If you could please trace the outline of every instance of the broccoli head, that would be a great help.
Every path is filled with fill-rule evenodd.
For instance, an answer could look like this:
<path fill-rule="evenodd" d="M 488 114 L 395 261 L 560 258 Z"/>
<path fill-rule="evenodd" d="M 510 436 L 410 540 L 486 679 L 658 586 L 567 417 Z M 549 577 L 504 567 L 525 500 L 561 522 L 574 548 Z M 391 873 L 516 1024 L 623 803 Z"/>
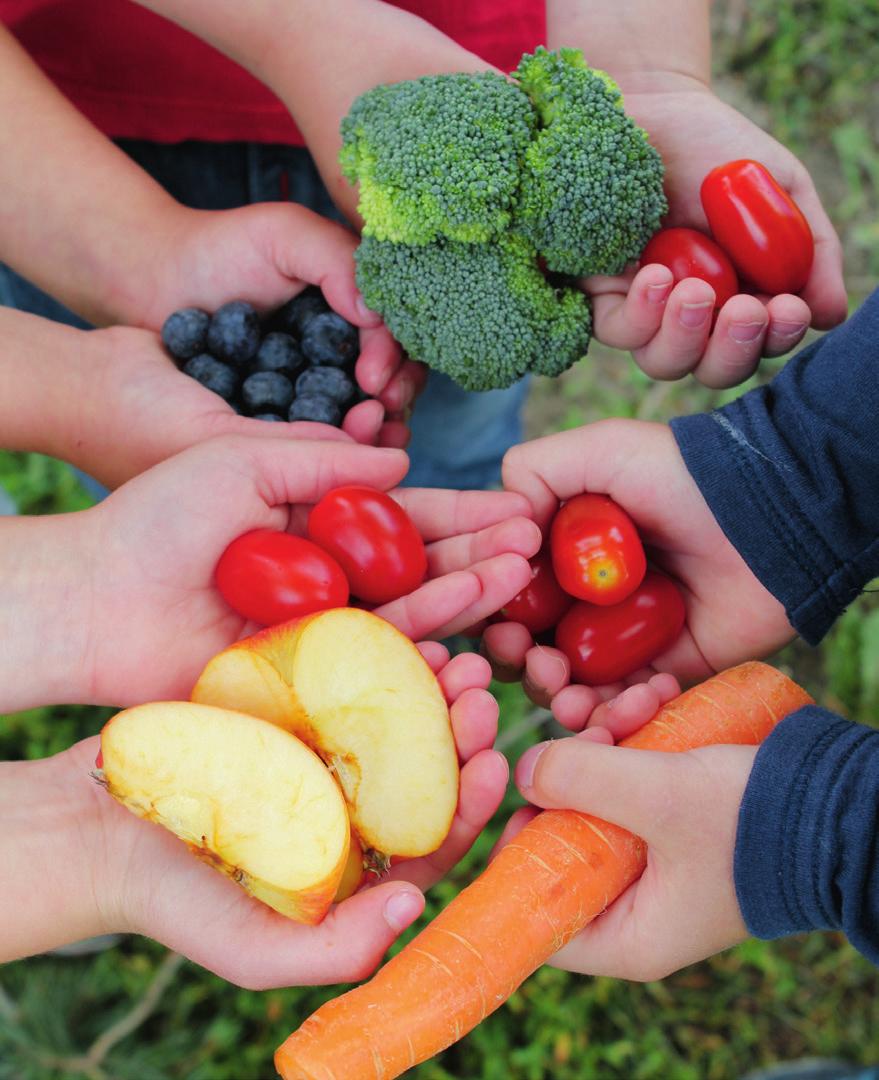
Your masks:
<path fill-rule="evenodd" d="M 589 68 L 578 49 L 563 49 L 553 52 L 540 48 L 522 57 L 515 76 L 540 116 L 540 128 L 525 152 L 515 223 L 542 255 L 549 270 L 571 275 L 613 274 L 638 257 L 668 208 L 663 189 L 663 167 L 659 153 L 648 143 L 646 133 L 624 112 L 621 91 L 606 73 Z"/>
<path fill-rule="evenodd" d="M 519 183 L 521 160 L 535 129 L 535 117 L 528 99 L 516 85 L 493 72 L 431 76 L 373 88 L 359 97 L 342 123 L 343 146 L 339 157 L 345 176 L 360 185 L 359 210 L 364 219 L 364 234 L 399 243 L 420 244 L 442 237 L 469 242 L 482 242 L 507 229 Z"/>
<path fill-rule="evenodd" d="M 553 286 L 539 268 L 535 252 L 524 238 L 509 232 L 489 243 L 464 243 L 443 239 L 427 245 L 406 245 L 365 237 L 356 253 L 357 283 L 368 305 L 381 313 L 389 329 L 410 355 L 422 359 L 469 391 L 508 387 L 528 372 L 552 376 L 560 374 L 587 353 L 591 327 L 589 301 L 578 288 Z"/>

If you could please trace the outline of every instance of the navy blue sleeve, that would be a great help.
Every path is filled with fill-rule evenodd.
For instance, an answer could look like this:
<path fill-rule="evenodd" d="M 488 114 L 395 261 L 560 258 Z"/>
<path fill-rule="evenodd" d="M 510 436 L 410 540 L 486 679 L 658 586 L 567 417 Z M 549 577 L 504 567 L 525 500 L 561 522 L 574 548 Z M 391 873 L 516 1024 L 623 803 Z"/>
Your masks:
<path fill-rule="evenodd" d="M 761 582 L 782 603 L 793 626 L 810 644 L 816 644 L 841 612 L 879 572 L 879 290 L 847 322 L 795 356 L 770 383 L 713 412 L 676 419 L 671 424 L 684 460 L 722 529 Z"/>
<path fill-rule="evenodd" d="M 840 929 L 870 961 L 879 965 L 879 731 L 852 723 L 816 706 L 806 707 L 785 718 L 759 749 L 740 809 L 735 851 L 734 874 L 739 905 L 750 933 L 768 939 L 814 929 Z"/>

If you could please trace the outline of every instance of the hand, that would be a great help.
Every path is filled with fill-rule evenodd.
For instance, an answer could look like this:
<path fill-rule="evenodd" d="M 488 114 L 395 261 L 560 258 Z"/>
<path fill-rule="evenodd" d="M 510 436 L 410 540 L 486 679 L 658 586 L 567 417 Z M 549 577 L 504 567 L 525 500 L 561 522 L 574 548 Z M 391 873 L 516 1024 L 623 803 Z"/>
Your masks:
<path fill-rule="evenodd" d="M 684 630 L 671 649 L 655 659 L 651 668 L 634 673 L 627 682 L 643 682 L 655 671 L 669 672 L 688 684 L 739 662 L 771 654 L 795 636 L 781 605 L 760 583 L 724 535 L 687 470 L 670 429 L 661 424 L 611 419 L 521 445 L 508 452 L 504 464 L 504 487 L 529 499 L 537 524 L 546 530 L 559 502 L 586 491 L 609 494 L 632 517 L 647 548 L 649 561 L 672 576 L 682 590 L 688 616 Z M 495 624 L 484 631 L 483 644 L 489 658 L 507 671 L 524 672 L 526 688 L 540 704 L 550 704 L 558 721 L 572 728 L 602 700 L 617 695 L 622 685 L 596 689 L 570 685 L 570 665 L 562 653 L 553 648 L 535 645 L 525 628 L 517 624 Z"/>
<path fill-rule="evenodd" d="M 709 747 L 677 755 L 609 746 L 580 736 L 529 748 L 516 767 L 516 781 L 523 796 L 536 806 L 580 810 L 628 829 L 648 842 L 647 865 L 643 875 L 550 961 L 556 967 L 583 973 L 644 981 L 653 981 L 744 940 L 748 936 L 737 902 L 733 879 L 733 858 L 739 806 L 758 749 L 753 746 Z M 507 843 L 535 812 L 526 808 L 513 817 L 501 841 Z"/>
<path fill-rule="evenodd" d="M 359 482 L 385 490 L 400 482 L 408 463 L 403 452 L 328 441 L 316 442 L 235 437 L 201 443 L 127 483 L 101 504 L 75 517 L 75 533 L 65 545 L 65 556 L 78 583 L 82 630 L 72 666 L 76 682 L 63 699 L 122 705 L 157 699 L 187 697 L 208 658 L 257 628 L 230 610 L 213 585 L 214 566 L 231 539 L 258 527 L 301 530 L 307 507 L 336 485 Z M 526 517 L 529 507 L 524 497 L 502 493 L 408 492 L 400 497 L 428 542 L 429 580 L 412 594 L 376 610 L 413 639 L 455 633 L 498 609 L 528 582 L 530 572 L 526 560 L 539 546 L 539 529 Z M 37 610 L 33 616 L 42 626 L 47 619 Z M 33 632 L 36 642 L 44 631 L 39 624 Z"/>
<path fill-rule="evenodd" d="M 144 295 L 140 281 L 118 302 L 125 321 L 158 330 L 171 312 L 185 306 L 197 306 L 212 311 L 231 299 L 246 299 L 265 312 L 278 307 L 310 284 L 319 286 L 331 307 L 361 331 L 361 354 L 356 367 L 357 381 L 365 392 L 379 399 L 392 414 L 405 411 L 425 382 L 426 368 L 403 358 L 399 347 L 376 313 L 369 311 L 355 285 L 353 255 L 359 240 L 350 230 L 294 203 L 263 203 L 226 211 L 174 210 L 174 222 L 158 229 L 165 249 L 156 261 L 156 279 Z"/>
<path fill-rule="evenodd" d="M 387 879 L 336 906 L 319 926 L 308 927 L 292 922 L 252 898 L 230 880 L 194 858 L 182 842 L 161 827 L 140 820 L 104 793 L 90 777 L 99 743 L 93 737 L 46 761 L 1 764 L 0 806 L 6 826 L 0 843 L 4 867 L 15 872 L 15 880 L 1 902 L 0 963 L 94 934 L 115 931 L 140 933 L 152 937 L 232 982 L 252 989 L 358 980 L 369 975 L 395 937 L 421 914 L 424 899 L 412 881 L 424 889 L 461 858 L 499 804 L 509 775 L 504 757 L 489 748 L 496 732 L 497 706 L 486 690 L 490 675 L 485 660 L 463 654 L 450 661 L 443 646 L 431 642 L 420 646 L 449 701 L 454 733 L 463 765 L 458 812 L 445 845 L 433 855 L 397 865 Z"/>
<path fill-rule="evenodd" d="M 670 208 L 665 224 L 708 230 L 699 195 L 702 180 L 713 167 L 738 158 L 753 158 L 764 164 L 802 209 L 815 235 L 815 256 L 811 274 L 801 296 L 735 296 L 725 304 L 711 330 L 714 292 L 708 284 L 692 277 L 671 288 L 671 271 L 656 265 L 646 266 L 633 275 L 589 278 L 584 286 L 594 299 L 595 336 L 607 345 L 632 351 L 641 368 L 654 378 L 673 379 L 691 372 L 702 382 L 715 388 L 735 385 L 751 375 L 762 356 L 783 355 L 798 343 L 810 322 L 816 328 L 828 329 L 845 319 L 848 305 L 842 276 L 840 244 L 806 170 L 786 148 L 716 96 L 698 78 L 672 73 L 658 73 L 650 75 L 629 75 L 623 86 L 626 108 L 661 153 L 666 167 L 666 187 Z"/>

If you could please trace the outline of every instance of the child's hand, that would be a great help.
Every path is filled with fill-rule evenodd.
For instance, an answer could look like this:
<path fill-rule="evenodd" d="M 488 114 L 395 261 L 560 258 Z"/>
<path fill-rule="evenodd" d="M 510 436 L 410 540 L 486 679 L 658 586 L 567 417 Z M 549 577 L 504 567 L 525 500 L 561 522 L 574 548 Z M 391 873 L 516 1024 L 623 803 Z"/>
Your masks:
<path fill-rule="evenodd" d="M 15 876 L 0 903 L 0 963 L 98 933 L 114 931 L 141 933 L 160 941 L 232 982 L 255 989 L 286 985 L 342 982 L 364 978 L 371 972 L 395 937 L 422 913 L 423 899 L 416 885 L 424 889 L 441 877 L 468 849 L 501 800 L 509 774 L 504 757 L 489 748 L 496 732 L 497 706 L 486 690 L 490 675 L 486 662 L 466 654 L 451 660 L 442 645 L 426 643 L 419 647 L 436 672 L 450 705 L 453 728 L 463 766 L 458 810 L 448 840 L 435 855 L 397 865 L 387 879 L 339 904 L 318 927 L 307 927 L 290 921 L 255 900 L 227 878 L 194 858 L 179 839 L 160 827 L 140 820 L 104 793 L 90 777 L 99 743 L 90 737 L 63 754 L 44 761 L 1 765 L 0 807 L 6 824 L 0 843 L 4 868 Z"/>
<path fill-rule="evenodd" d="M 687 684 L 746 659 L 769 655 L 795 636 L 781 605 L 760 583 L 724 535 L 687 470 L 670 429 L 664 425 L 612 419 L 524 444 L 509 450 L 504 463 L 504 486 L 529 498 L 538 524 L 545 530 L 560 502 L 586 491 L 608 494 L 630 514 L 643 539 L 651 562 L 668 572 L 682 589 L 687 611 L 687 623 L 679 639 L 668 651 L 654 660 L 652 669 L 634 673 L 627 682 L 642 682 L 655 670 L 670 672 Z M 487 628 L 482 641 L 491 661 L 507 673 L 525 672 L 525 687 L 540 704 L 550 703 L 559 721 L 571 728 L 601 700 L 619 693 L 621 685 L 604 688 L 570 687 L 570 664 L 555 648 L 537 646 L 522 625 L 500 623 Z"/>
<path fill-rule="evenodd" d="M 172 311 L 185 306 L 197 306 L 212 311 L 231 299 L 246 299 L 263 311 L 273 310 L 310 284 L 319 286 L 331 307 L 361 331 L 361 353 L 355 372 L 363 391 L 379 399 L 392 414 L 407 409 L 426 380 L 424 366 L 403 359 L 399 348 L 377 314 L 367 308 L 355 284 L 353 255 L 359 240 L 350 230 L 294 203 L 265 203 L 224 211 L 174 210 L 177 219 L 163 251 L 154 263 L 155 277 L 149 290 L 139 281 L 117 303 L 123 321 L 157 330 Z"/>
<path fill-rule="evenodd" d="M 585 289 L 594 295 L 595 337 L 611 346 L 632 350 L 639 365 L 653 378 L 674 379 L 691 372 L 709 387 L 732 387 L 752 375 L 762 355 L 773 356 L 787 352 L 799 342 L 809 324 L 829 329 L 846 317 L 847 305 L 842 273 L 840 243 L 805 168 L 785 147 L 714 95 L 700 80 L 676 73 L 651 73 L 641 76 L 629 72 L 625 95 L 626 109 L 645 130 L 664 158 L 670 211 L 664 226 L 686 226 L 705 231 L 707 226 L 699 195 L 700 183 L 712 168 L 739 157 L 761 161 L 803 210 L 815 237 L 815 262 L 802 296 L 736 296 L 725 304 L 712 331 L 713 289 L 699 279 L 688 279 L 671 290 L 671 271 L 656 265 L 643 267 L 634 277 L 588 279 Z"/>
<path fill-rule="evenodd" d="M 301 531 L 307 507 L 333 487 L 348 483 L 362 483 L 386 490 L 398 483 L 408 468 L 404 453 L 341 442 L 235 438 L 208 441 L 188 450 L 129 482 L 98 506 L 73 517 L 65 558 L 75 564 L 84 627 L 72 688 L 55 690 L 55 699 L 124 705 L 160 698 L 186 698 L 206 661 L 219 651 L 256 629 L 228 607 L 214 586 L 214 567 L 227 545 L 239 535 L 259 527 Z M 526 560 L 539 546 L 539 529 L 523 515 L 530 512 L 525 498 L 509 493 L 407 492 L 401 500 L 428 541 L 429 579 L 418 591 L 376 610 L 414 640 L 457 632 L 498 609 L 528 581 L 530 573 Z"/>
<path fill-rule="evenodd" d="M 733 880 L 733 858 L 739 806 L 757 750 L 754 746 L 723 746 L 670 754 L 608 746 L 579 736 L 530 748 L 516 766 L 516 782 L 525 798 L 537 806 L 580 810 L 627 828 L 648 842 L 646 872 L 603 913 L 554 957 L 552 965 L 582 973 L 643 981 L 655 980 L 744 940 L 748 935 L 738 907 Z M 520 810 L 501 839 L 506 844 L 534 813 Z"/>

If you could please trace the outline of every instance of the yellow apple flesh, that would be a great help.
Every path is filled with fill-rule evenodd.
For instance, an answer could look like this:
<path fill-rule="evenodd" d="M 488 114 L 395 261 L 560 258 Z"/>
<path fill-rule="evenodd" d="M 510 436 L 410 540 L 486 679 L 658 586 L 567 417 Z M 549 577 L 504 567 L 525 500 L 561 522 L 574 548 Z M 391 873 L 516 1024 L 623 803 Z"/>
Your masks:
<path fill-rule="evenodd" d="M 435 676 L 413 643 L 382 618 L 355 608 L 328 610 L 268 629 L 236 644 L 209 662 L 192 693 L 192 700 L 256 715 L 291 732 L 314 749 L 336 776 L 348 804 L 351 825 L 364 848 L 390 856 L 415 857 L 436 850 L 447 835 L 457 805 L 459 769 L 447 705 Z"/>
<path fill-rule="evenodd" d="M 195 854 L 233 878 L 251 894 L 285 916 L 311 925 L 320 921 L 332 903 L 348 863 L 350 828 L 346 806 L 337 785 L 321 760 L 293 735 L 270 723 L 234 711 L 186 702 L 162 702 L 134 707 L 112 717 L 101 733 L 102 778 L 111 794 L 136 815 L 164 826 L 183 840 Z"/>

